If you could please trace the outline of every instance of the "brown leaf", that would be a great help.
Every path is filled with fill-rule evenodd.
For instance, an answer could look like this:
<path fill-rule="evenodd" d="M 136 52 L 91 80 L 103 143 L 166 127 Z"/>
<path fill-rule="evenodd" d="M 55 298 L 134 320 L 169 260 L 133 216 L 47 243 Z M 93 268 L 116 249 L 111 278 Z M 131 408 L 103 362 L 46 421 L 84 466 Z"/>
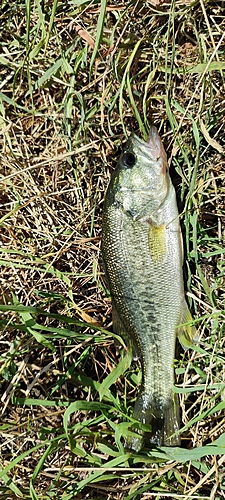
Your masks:
<path fill-rule="evenodd" d="M 148 3 L 154 7 L 156 7 L 161 6 L 164 2 L 165 4 L 165 0 L 148 0 Z M 167 3 L 168 5 L 168 2 Z"/>
<path fill-rule="evenodd" d="M 214 139 L 210 137 L 209 132 L 208 132 L 204 123 L 201 119 L 200 122 L 200 127 L 203 135 L 205 139 L 208 143 L 211 146 L 219 152 L 219 153 L 224 154 L 225 152 L 222 146 Z"/>
<path fill-rule="evenodd" d="M 82 39 L 86 41 L 92 49 L 94 49 L 95 43 L 93 39 L 89 33 L 79 25 L 77 25 L 75 29 L 76 29 L 76 31 Z"/>

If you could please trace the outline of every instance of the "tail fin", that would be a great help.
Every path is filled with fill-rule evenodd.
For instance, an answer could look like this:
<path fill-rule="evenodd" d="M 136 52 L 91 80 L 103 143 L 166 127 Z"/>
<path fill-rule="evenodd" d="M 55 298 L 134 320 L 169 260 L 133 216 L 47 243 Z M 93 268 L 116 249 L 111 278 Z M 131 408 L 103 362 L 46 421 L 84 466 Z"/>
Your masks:
<path fill-rule="evenodd" d="M 144 440 L 154 446 L 160 446 L 164 445 L 169 446 L 180 446 L 180 438 L 178 433 L 179 427 L 179 419 L 178 406 L 176 403 L 176 394 L 171 394 L 171 396 L 167 398 L 155 395 L 152 397 L 141 391 L 135 404 L 133 417 L 137 420 L 144 424 L 149 424 L 151 427 L 151 432 L 145 434 L 140 430 L 140 438 L 131 437 L 127 438 L 125 445 L 128 448 L 138 451 L 143 447 Z"/>

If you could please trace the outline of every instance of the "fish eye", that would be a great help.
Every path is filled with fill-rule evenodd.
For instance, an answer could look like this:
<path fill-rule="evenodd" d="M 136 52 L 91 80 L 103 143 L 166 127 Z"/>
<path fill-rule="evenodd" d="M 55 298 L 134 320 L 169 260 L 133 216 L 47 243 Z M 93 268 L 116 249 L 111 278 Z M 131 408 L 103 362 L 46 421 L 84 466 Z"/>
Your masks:
<path fill-rule="evenodd" d="M 136 162 L 136 157 L 134 153 L 130 152 L 125 152 L 122 158 L 122 160 L 124 165 L 129 168 L 133 166 Z"/>

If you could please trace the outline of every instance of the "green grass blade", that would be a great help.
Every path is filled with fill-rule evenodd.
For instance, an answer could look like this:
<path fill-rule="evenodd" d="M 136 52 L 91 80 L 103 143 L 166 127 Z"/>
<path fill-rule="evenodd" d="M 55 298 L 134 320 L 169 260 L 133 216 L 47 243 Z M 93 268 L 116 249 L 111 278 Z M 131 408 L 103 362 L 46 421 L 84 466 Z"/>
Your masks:
<path fill-rule="evenodd" d="M 54 0 L 53 3 L 52 7 L 51 14 L 47 31 L 47 34 L 45 44 L 45 51 L 46 51 L 49 41 L 49 40 L 52 30 L 54 23 L 54 21 L 57 9 L 58 1 L 59 0 Z"/>
<path fill-rule="evenodd" d="M 5 470 L 0 470 L 0 479 L 4 478 L 5 474 L 6 474 L 10 471 L 20 462 L 28 456 L 40 449 L 49 444 L 49 440 L 47 440 L 40 443 L 38 444 L 31 448 L 30 448 L 14 459 L 3 469 Z"/>
<path fill-rule="evenodd" d="M 219 437 L 221 444 L 217 446 L 217 441 L 211 444 L 205 446 L 201 446 L 191 450 L 181 449 L 183 448 L 161 447 L 160 450 L 166 455 L 165 460 L 175 460 L 178 462 L 187 462 L 191 460 L 201 460 L 205 456 L 224 455 L 225 451 L 225 433 Z M 152 452 L 153 455 L 160 457 L 160 451 L 158 455 L 158 453 Z"/>
<path fill-rule="evenodd" d="M 126 84 L 127 76 L 129 73 L 132 63 L 139 48 L 142 42 L 141 38 L 135 45 L 135 46 L 129 58 L 126 68 L 125 68 L 121 84 L 120 85 L 119 104 L 119 109 L 121 124 L 122 124 L 125 137 L 127 137 L 126 126 L 125 128 L 123 117 L 123 93 L 126 87 Z"/>
<path fill-rule="evenodd" d="M 100 401 L 105 396 L 105 392 L 110 388 L 112 384 L 114 384 L 117 379 L 119 379 L 120 376 L 124 374 L 126 370 L 130 367 L 132 360 L 131 352 L 129 356 L 127 353 L 127 356 L 123 357 L 116 367 L 104 380 L 100 386 L 99 389 Z"/>
<path fill-rule="evenodd" d="M 133 109 L 134 115 L 139 125 L 140 130 L 144 140 L 147 140 L 147 134 L 145 126 L 141 118 L 141 116 L 136 105 L 133 95 L 131 85 L 130 76 L 128 72 L 127 77 L 127 79 L 126 79 L 128 94 L 129 96 L 132 109 Z"/>
<path fill-rule="evenodd" d="M 16 496 L 20 498 L 24 498 L 24 494 L 23 493 L 16 485 L 13 481 L 8 475 L 4 473 L 4 468 L 1 476 L 1 480 L 6 484 L 7 488 L 11 488 L 10 489 Z"/>
<path fill-rule="evenodd" d="M 30 22 L 31 4 L 31 0 L 25 0 L 26 12 L 26 50 L 28 54 L 29 49 L 30 35 Z"/>
<path fill-rule="evenodd" d="M 91 74 L 94 62 L 100 46 L 102 39 L 104 24 L 106 9 L 107 4 L 107 0 L 101 0 L 100 13 L 98 18 L 97 27 L 97 31 L 96 35 L 95 44 L 92 54 L 90 64 L 90 74 Z"/>
<path fill-rule="evenodd" d="M 41 334 L 31 327 L 35 326 L 35 322 L 31 315 L 23 310 L 19 311 L 19 315 L 21 318 L 25 326 L 27 332 L 34 336 L 34 337 L 37 341 L 37 342 L 41 344 L 47 348 L 55 352 L 55 348 L 52 343 Z M 13 300 L 16 306 L 18 306 L 19 302 L 14 294 L 13 295 Z"/>
<path fill-rule="evenodd" d="M 110 406 L 104 403 L 89 401 L 91 402 L 85 401 L 77 401 L 75 402 L 70 404 L 70 405 L 65 412 L 63 419 L 63 423 L 64 427 L 67 437 L 69 437 L 68 428 L 68 422 L 70 415 L 80 410 L 89 411 L 100 411 L 106 409 L 110 409 Z"/>

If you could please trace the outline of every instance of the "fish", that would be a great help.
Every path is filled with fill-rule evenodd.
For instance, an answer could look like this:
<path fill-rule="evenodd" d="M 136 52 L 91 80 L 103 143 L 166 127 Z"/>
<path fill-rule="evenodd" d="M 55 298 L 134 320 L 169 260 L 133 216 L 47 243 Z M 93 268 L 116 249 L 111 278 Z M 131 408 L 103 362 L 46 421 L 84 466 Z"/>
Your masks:
<path fill-rule="evenodd" d="M 112 176 L 105 196 L 102 223 L 102 241 L 101 245 L 103 265 L 112 301 L 112 319 L 114 332 L 122 336 L 140 359 L 142 371 L 142 382 L 134 407 L 133 418 L 143 424 L 147 424 L 149 430 L 146 434 L 140 429 L 126 438 L 125 446 L 135 451 L 140 451 L 146 442 L 151 446 L 180 446 L 179 425 L 179 407 L 174 389 L 174 367 L 175 347 L 177 335 L 185 350 L 193 343 L 195 335 L 192 319 L 185 297 L 183 274 L 183 244 L 175 191 L 169 173 L 166 153 L 160 137 L 155 126 L 151 126 L 147 143 L 132 132 L 126 143 Z"/>

